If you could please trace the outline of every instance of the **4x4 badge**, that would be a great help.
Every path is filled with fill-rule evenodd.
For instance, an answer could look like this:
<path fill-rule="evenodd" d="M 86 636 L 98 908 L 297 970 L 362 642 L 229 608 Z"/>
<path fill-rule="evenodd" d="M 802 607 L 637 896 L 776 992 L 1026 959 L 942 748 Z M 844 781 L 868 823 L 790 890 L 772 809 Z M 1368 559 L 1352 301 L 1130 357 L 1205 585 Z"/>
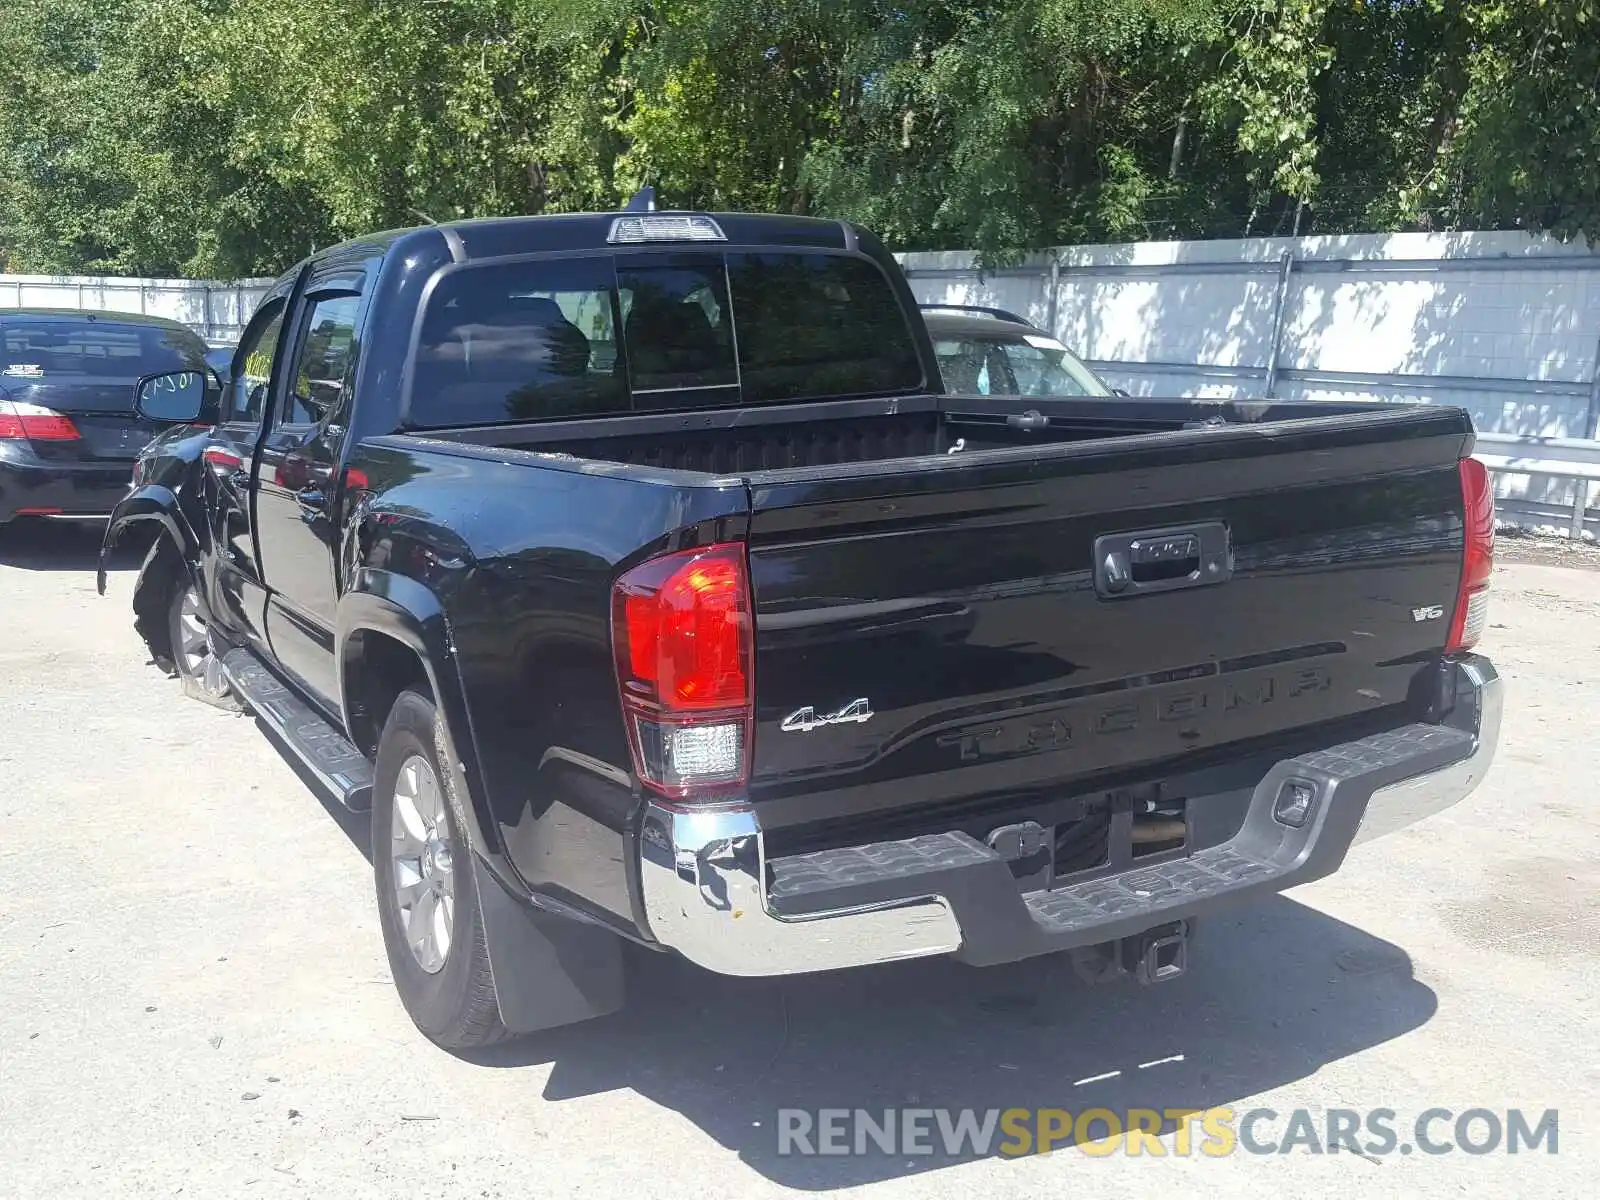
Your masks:
<path fill-rule="evenodd" d="M 818 714 L 814 707 L 808 706 L 791 713 L 780 723 L 780 730 L 787 732 L 809 732 L 823 726 L 867 722 L 873 715 L 868 698 L 862 697 L 851 702 L 832 714 Z"/>

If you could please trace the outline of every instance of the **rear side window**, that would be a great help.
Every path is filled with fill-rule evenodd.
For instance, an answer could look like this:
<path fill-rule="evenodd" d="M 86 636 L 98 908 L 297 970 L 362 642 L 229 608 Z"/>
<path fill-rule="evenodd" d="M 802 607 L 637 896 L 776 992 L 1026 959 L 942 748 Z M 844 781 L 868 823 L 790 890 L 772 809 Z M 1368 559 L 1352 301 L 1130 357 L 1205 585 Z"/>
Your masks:
<path fill-rule="evenodd" d="M 206 345 L 195 335 L 185 330 L 66 318 L 58 320 L 31 319 L 9 322 L 0 328 L 0 378 L 23 378 L 80 377 L 133 380 L 139 376 L 186 369 L 203 364 Z"/>
<path fill-rule="evenodd" d="M 509 421 L 590 417 L 637 411 L 677 410 L 915 391 L 926 386 L 911 329 L 896 295 L 881 271 L 867 260 L 809 252 L 754 253 L 696 250 L 473 266 L 444 275 L 429 299 L 415 350 L 409 422 L 422 427 L 464 426 Z"/>
<path fill-rule="evenodd" d="M 360 303 L 359 295 L 337 295 L 315 300 L 304 320 L 304 338 L 286 413 L 277 424 L 314 424 L 339 407 L 356 350 L 356 324 Z"/>

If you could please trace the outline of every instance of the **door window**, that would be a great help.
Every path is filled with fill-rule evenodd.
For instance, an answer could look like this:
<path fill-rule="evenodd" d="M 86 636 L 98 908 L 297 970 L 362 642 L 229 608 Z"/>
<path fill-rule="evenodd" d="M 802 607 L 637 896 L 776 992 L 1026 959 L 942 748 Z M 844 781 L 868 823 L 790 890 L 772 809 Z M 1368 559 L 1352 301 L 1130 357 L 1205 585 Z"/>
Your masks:
<path fill-rule="evenodd" d="M 351 295 L 341 295 L 314 300 L 304 321 L 301 347 L 284 413 L 276 425 L 312 425 L 339 408 L 357 352 L 357 319 L 360 297 Z"/>
<path fill-rule="evenodd" d="M 281 303 L 276 312 L 266 321 L 246 336 L 235 359 L 240 366 L 231 385 L 230 420 L 258 424 L 262 420 L 273 366 L 279 347 L 284 313 Z"/>

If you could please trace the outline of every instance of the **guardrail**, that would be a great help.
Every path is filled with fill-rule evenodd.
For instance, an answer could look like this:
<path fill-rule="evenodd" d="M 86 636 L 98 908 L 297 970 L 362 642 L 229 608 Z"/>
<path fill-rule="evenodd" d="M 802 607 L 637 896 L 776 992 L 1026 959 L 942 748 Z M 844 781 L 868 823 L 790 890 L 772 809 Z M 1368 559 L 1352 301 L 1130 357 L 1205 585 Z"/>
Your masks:
<path fill-rule="evenodd" d="M 1600 441 L 1583 439 L 1513 435 L 1486 432 L 1477 434 L 1474 455 L 1494 474 L 1545 475 L 1577 481 L 1571 514 L 1570 535 L 1573 540 L 1579 540 L 1583 533 L 1590 484 L 1600 479 Z"/>

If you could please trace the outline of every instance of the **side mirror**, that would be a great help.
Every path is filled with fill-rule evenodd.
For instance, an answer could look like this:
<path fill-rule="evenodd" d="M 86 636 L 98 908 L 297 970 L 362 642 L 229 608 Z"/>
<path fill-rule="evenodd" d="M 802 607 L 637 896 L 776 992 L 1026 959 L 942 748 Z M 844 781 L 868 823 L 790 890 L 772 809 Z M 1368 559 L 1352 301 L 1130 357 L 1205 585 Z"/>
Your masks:
<path fill-rule="evenodd" d="M 1111 389 L 1113 395 L 1120 397 L 1124 397 L 1131 398 L 1131 393 L 1126 389 L 1119 387 L 1115 387 Z"/>
<path fill-rule="evenodd" d="M 214 376 L 207 370 L 158 374 L 141 378 L 136 388 L 134 406 L 136 413 L 147 420 L 168 424 L 183 424 L 215 419 L 219 409 L 221 389 Z"/>

